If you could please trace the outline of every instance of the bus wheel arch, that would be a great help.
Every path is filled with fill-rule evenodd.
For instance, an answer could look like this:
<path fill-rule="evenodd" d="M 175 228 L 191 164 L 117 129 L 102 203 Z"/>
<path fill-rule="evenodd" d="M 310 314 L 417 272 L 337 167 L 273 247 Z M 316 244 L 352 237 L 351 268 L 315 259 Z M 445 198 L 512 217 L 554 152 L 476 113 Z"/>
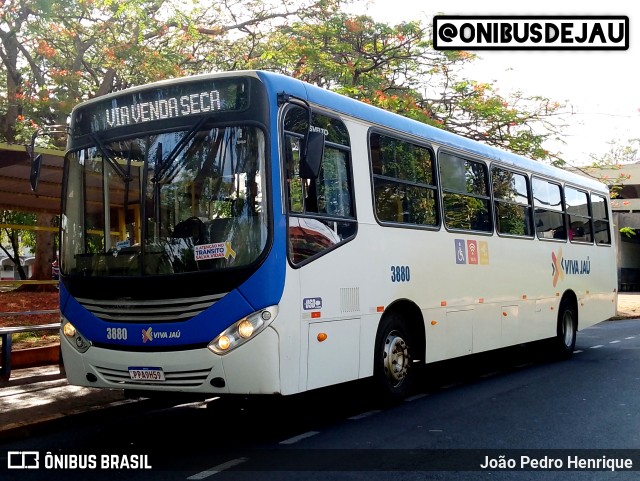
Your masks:
<path fill-rule="evenodd" d="M 374 348 L 374 386 L 381 396 L 387 400 L 396 401 L 401 400 L 406 397 L 412 388 L 424 362 L 426 342 L 423 317 L 419 308 L 413 302 L 402 300 L 396 302 L 388 307 L 383 314 L 378 326 Z"/>
<path fill-rule="evenodd" d="M 578 302 L 577 297 L 573 291 L 566 291 L 562 297 L 558 310 L 556 337 L 554 339 L 554 351 L 561 359 L 567 359 L 572 356 L 575 346 L 577 334 L 579 317 L 578 316 Z"/>

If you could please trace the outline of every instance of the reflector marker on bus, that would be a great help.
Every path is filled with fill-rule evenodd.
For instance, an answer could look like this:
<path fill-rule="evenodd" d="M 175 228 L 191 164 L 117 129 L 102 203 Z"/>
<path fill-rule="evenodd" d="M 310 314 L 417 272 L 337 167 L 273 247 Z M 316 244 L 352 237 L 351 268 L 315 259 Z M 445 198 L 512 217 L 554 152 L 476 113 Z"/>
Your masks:
<path fill-rule="evenodd" d="M 376 308 L 376 312 L 380 312 L 378 313 L 384 312 L 384 306 L 377 306 Z"/>
<path fill-rule="evenodd" d="M 434 326 L 438 324 L 439 323 L 435 320 L 432 320 L 431 323 L 432 326 Z"/>
<path fill-rule="evenodd" d="M 321 312 L 319 311 L 313 311 L 315 312 L 311 312 L 311 318 L 320 318 L 321 316 Z"/>
<path fill-rule="evenodd" d="M 479 304 L 483 304 L 484 302 L 484 298 L 479 298 L 478 301 Z"/>
<path fill-rule="evenodd" d="M 318 342 L 322 342 L 325 341 L 328 337 L 326 333 L 318 333 L 317 338 Z"/>
<path fill-rule="evenodd" d="M 445 307 L 447 306 L 447 302 L 445 301 L 441 301 L 440 304 L 441 307 Z"/>

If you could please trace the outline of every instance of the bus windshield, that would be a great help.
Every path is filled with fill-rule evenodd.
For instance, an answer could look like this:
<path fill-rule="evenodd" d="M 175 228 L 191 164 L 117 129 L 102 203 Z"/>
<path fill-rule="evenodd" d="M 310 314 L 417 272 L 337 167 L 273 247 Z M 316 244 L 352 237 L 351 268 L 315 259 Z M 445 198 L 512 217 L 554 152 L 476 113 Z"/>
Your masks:
<path fill-rule="evenodd" d="M 208 126 L 202 121 L 190 129 L 102 141 L 91 135 L 92 144 L 68 153 L 66 161 L 66 188 L 62 220 L 63 249 L 61 267 L 63 274 L 85 276 L 148 276 L 225 269 L 246 266 L 257 260 L 267 244 L 267 214 L 265 190 L 265 136 L 262 130 L 254 126 Z"/>

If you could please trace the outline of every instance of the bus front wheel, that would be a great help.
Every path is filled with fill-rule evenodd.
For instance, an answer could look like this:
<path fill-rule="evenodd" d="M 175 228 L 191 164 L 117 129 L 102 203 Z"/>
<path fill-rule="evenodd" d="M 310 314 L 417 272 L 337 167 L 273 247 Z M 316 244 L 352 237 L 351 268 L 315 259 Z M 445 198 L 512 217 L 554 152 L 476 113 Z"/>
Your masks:
<path fill-rule="evenodd" d="M 395 401 L 404 399 L 409 392 L 415 379 L 415 368 L 412 364 L 413 344 L 410 329 L 399 313 L 390 313 L 382 319 L 376 336 L 374 366 L 374 380 L 377 390 L 385 400 Z"/>

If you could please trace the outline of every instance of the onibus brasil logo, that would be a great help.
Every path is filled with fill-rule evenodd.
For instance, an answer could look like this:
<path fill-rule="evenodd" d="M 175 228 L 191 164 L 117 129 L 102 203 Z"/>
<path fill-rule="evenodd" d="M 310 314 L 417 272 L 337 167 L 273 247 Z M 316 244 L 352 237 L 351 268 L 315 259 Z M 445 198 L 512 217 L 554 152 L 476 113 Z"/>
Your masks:
<path fill-rule="evenodd" d="M 556 287 L 557 283 L 564 280 L 565 275 L 590 275 L 590 260 L 588 256 L 584 259 L 567 259 L 563 258 L 562 247 L 556 252 L 551 252 L 552 264 L 552 270 L 553 286 Z"/>

